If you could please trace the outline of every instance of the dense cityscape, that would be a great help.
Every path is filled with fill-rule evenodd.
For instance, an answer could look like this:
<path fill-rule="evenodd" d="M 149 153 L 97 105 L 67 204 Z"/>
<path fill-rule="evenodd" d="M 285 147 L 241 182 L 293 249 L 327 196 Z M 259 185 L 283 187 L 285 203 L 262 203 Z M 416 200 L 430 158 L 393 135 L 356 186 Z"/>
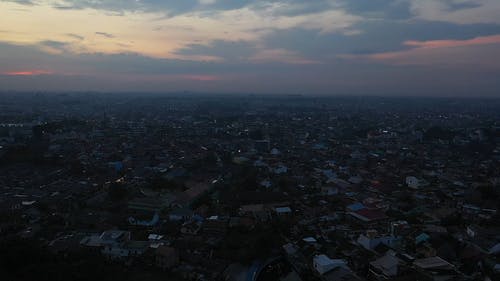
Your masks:
<path fill-rule="evenodd" d="M 162 280 L 292 281 L 323 280 L 500 280 L 500 101 L 496 99 L 448 98 L 319 97 L 296 95 L 220 95 L 181 93 L 167 95 L 86 93 L 31 93 L 5 92 L 0 95 L 0 272 L 2 280 Z"/>

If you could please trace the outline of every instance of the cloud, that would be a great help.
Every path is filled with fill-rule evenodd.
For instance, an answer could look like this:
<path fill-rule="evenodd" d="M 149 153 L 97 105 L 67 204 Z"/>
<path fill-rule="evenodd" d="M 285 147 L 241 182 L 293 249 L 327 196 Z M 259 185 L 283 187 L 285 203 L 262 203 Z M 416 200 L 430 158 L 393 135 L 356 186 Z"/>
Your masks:
<path fill-rule="evenodd" d="M 216 3 L 218 1 L 214 0 L 198 0 L 198 3 L 202 5 L 212 5 Z"/>
<path fill-rule="evenodd" d="M 8 71 L 1 73 L 2 75 L 11 76 L 31 76 L 46 75 L 53 74 L 53 72 L 48 70 L 23 70 L 19 71 Z"/>
<path fill-rule="evenodd" d="M 28 5 L 30 6 L 35 4 L 35 2 L 30 0 L 1 0 L 4 2 L 12 2 L 17 3 L 23 5 Z"/>
<path fill-rule="evenodd" d="M 398 51 L 377 53 L 362 55 L 340 55 L 339 57 L 347 59 L 357 59 L 377 61 L 397 65 L 423 65 L 440 67 L 443 66 L 472 66 L 489 69 L 500 69 L 500 64 L 491 58 L 500 57 L 500 35 L 493 35 L 461 40 L 438 40 L 422 41 L 410 40 L 403 42 L 404 46 L 411 47 L 409 49 Z"/>
<path fill-rule="evenodd" d="M 265 61 L 261 63 L 227 62 L 206 62 L 152 58 L 130 53 L 120 54 L 106 54 L 102 53 L 70 55 L 66 54 L 50 54 L 44 53 L 34 46 L 20 46 L 0 43 L 0 90 L 43 91 L 76 91 L 155 92 L 190 91 L 228 93 L 243 92 L 252 93 L 288 93 L 311 94 L 367 95 L 447 95 L 456 96 L 485 95 L 496 96 L 500 85 L 498 78 L 499 71 L 482 71 L 476 67 L 453 67 L 444 69 L 439 67 L 422 67 L 409 64 L 374 63 L 370 60 L 339 60 L 318 64 L 287 64 Z M 50 70 L 51 75 L 5 75 L 9 72 L 21 74 L 32 70 Z M 482 47 L 482 53 L 492 55 L 486 48 L 494 45 L 477 45 L 456 48 Z"/>
<path fill-rule="evenodd" d="M 189 0 L 178 1 L 142 0 L 62 0 L 10 1 L 0 0 L 0 75 L 0 88 L 46 89 L 169 90 L 238 91 L 242 89 L 263 92 L 326 92 L 370 94 L 433 92 L 469 91 L 476 89 L 493 92 L 500 67 L 495 58 L 500 56 L 497 37 L 500 32 L 497 0 L 307 0 L 223 0 L 211 1 Z M 6 76 L 7 72 L 25 72 L 49 69 L 52 75 Z"/>
<path fill-rule="evenodd" d="M 414 0 L 410 0 L 410 10 L 414 16 L 418 19 L 430 21 L 438 21 L 449 22 L 457 24 L 468 24 L 491 23 L 500 24 L 500 1 L 496 0 Z"/>
<path fill-rule="evenodd" d="M 295 52 L 289 50 L 283 49 L 263 49 L 258 52 L 250 58 L 250 61 L 259 63 L 268 62 L 276 62 L 288 64 L 296 64 L 300 65 L 315 64 L 319 64 L 320 62 L 302 57 Z"/>
<path fill-rule="evenodd" d="M 33 44 L 40 41 L 67 41 L 67 34 L 78 34 L 82 39 L 77 42 L 72 42 L 71 51 L 76 53 L 95 52 L 111 53 L 132 52 L 154 57 L 187 59 L 185 56 L 179 56 L 178 51 L 195 44 L 209 46 L 216 41 L 261 43 L 266 36 L 278 32 L 295 29 L 306 30 L 324 36 L 338 33 L 351 35 L 360 33 L 352 26 L 363 20 L 360 16 L 350 14 L 337 5 L 329 4 L 326 9 L 301 13 L 290 13 L 290 11 L 300 11 L 305 4 L 299 2 L 259 1 L 240 8 L 205 11 L 194 10 L 166 17 L 163 11 L 154 12 L 150 11 L 125 12 L 126 16 L 116 17 L 108 15 L 106 10 L 97 10 L 91 7 L 97 3 L 113 5 L 117 1 L 85 1 L 71 2 L 75 5 L 79 5 L 80 9 L 61 10 L 44 1 L 40 1 L 25 12 L 17 11 L 13 2 L 0 2 L 0 11 L 5 11 L 0 19 L 0 26 L 4 26 L 11 30 L 7 36 L 2 36 L 2 41 L 20 44 Z M 193 56 L 192 59 L 213 60 L 216 58 L 208 56 Z M 95 32 L 104 26 L 107 30 Z M 128 1 L 121 4 L 126 8 Z"/>
<path fill-rule="evenodd" d="M 487 36 L 479 37 L 465 40 L 442 40 L 420 41 L 408 41 L 404 42 L 404 45 L 409 46 L 421 48 L 444 48 L 457 47 L 470 46 L 492 44 L 500 44 L 500 35 L 495 35 L 491 36 Z"/>
<path fill-rule="evenodd" d="M 42 49 L 43 50 L 50 53 L 58 53 L 62 52 L 67 51 L 70 46 L 70 43 L 66 42 L 57 41 L 51 40 L 45 40 L 38 43 L 38 44 Z"/>
<path fill-rule="evenodd" d="M 74 39 L 80 40 L 80 41 L 85 39 L 85 37 L 72 33 L 69 33 L 65 34 L 65 35 Z"/>
<path fill-rule="evenodd" d="M 164 1 L 154 0 L 122 0 L 118 1 L 114 0 L 102 0 L 98 1 L 90 0 L 63 0 L 56 2 L 44 1 L 47 3 L 58 9 L 67 10 L 75 10 L 92 9 L 105 11 L 114 15 L 123 15 L 129 12 L 138 13 L 147 12 L 162 13 L 170 17 L 188 12 L 197 11 L 229 10 L 243 7 L 250 3 L 257 2 L 253 0 L 240 0 L 236 1 L 232 0 L 188 0 L 176 1 L 168 0 Z M 259 2 L 266 0 L 256 0 Z"/>
<path fill-rule="evenodd" d="M 104 32 L 95 32 L 96 35 L 105 36 L 103 37 L 110 38 L 114 38 L 116 37 L 112 34 Z"/>
<path fill-rule="evenodd" d="M 180 75 L 172 76 L 169 78 L 180 79 L 197 81 L 216 81 L 221 80 L 223 79 L 219 76 L 213 75 L 206 75 L 188 74 L 183 74 L 185 75 Z"/>
<path fill-rule="evenodd" d="M 176 51 L 175 52 L 175 56 L 187 58 L 198 57 L 212 58 L 211 61 L 222 61 L 237 62 L 246 61 L 250 57 L 256 54 L 258 50 L 258 44 L 253 42 L 241 41 L 231 41 L 217 40 L 207 44 L 192 44 Z"/>

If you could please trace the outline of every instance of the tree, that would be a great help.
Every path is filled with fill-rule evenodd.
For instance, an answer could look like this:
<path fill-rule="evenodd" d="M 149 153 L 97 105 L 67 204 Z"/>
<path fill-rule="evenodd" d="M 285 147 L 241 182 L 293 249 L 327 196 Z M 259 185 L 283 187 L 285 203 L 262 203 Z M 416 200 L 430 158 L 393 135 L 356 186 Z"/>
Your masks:
<path fill-rule="evenodd" d="M 127 188 L 123 185 L 118 183 L 113 183 L 109 186 L 108 195 L 109 199 L 116 202 L 116 201 L 120 201 L 126 198 L 128 194 L 128 192 Z"/>

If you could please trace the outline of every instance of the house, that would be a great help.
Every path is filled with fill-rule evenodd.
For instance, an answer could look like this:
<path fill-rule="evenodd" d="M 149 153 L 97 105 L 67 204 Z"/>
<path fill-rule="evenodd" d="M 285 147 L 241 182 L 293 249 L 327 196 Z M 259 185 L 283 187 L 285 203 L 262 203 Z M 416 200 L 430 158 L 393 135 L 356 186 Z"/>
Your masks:
<path fill-rule="evenodd" d="M 158 223 L 160 218 L 158 213 L 156 211 L 150 218 L 146 217 L 138 217 L 132 216 L 128 218 L 128 220 L 129 224 L 137 226 L 154 226 Z"/>
<path fill-rule="evenodd" d="M 169 206 L 169 202 L 167 200 L 163 200 L 156 198 L 150 198 L 147 197 L 143 198 L 136 198 L 128 202 L 128 208 L 132 210 L 146 211 L 153 212 L 158 212 Z"/>
<path fill-rule="evenodd" d="M 295 245 L 291 243 L 288 243 L 282 246 L 282 247 L 285 253 L 290 256 L 295 254 L 296 252 L 297 254 L 298 249 Z"/>
<path fill-rule="evenodd" d="M 129 253 L 127 250 L 123 248 L 119 245 L 106 245 L 101 252 L 103 256 L 111 260 L 119 260 L 124 259 L 128 257 Z"/>
<path fill-rule="evenodd" d="M 227 230 L 228 226 L 228 219 L 219 217 L 220 216 L 212 216 L 203 222 L 203 233 L 212 236 L 221 236 L 225 234 Z"/>
<path fill-rule="evenodd" d="M 424 233 L 423 233 L 419 234 L 419 235 L 415 237 L 415 244 L 417 244 L 417 245 L 427 241 L 431 238 L 428 234 Z"/>
<path fill-rule="evenodd" d="M 420 259 L 418 259 L 413 262 L 413 265 L 419 274 L 426 280 L 440 281 L 455 280 L 458 274 L 454 266 L 445 260 L 438 256 L 433 256 L 435 257 L 431 257 Z"/>
<path fill-rule="evenodd" d="M 320 278 L 321 281 L 359 281 L 363 280 L 363 279 L 357 276 L 350 268 L 346 267 L 338 267 L 322 275 Z"/>
<path fill-rule="evenodd" d="M 189 220 L 193 217 L 193 213 L 194 214 L 192 210 L 188 208 L 179 208 L 172 210 L 169 214 L 169 220 L 174 221 L 185 221 Z"/>
<path fill-rule="evenodd" d="M 271 141 L 263 139 L 265 140 L 256 140 L 254 144 L 254 147 L 257 151 L 262 152 L 268 152 L 270 149 L 270 142 Z"/>
<path fill-rule="evenodd" d="M 106 258 L 113 260 L 123 260 L 130 257 L 138 257 L 144 254 L 149 247 L 150 243 L 149 241 L 134 241 L 130 240 L 122 243 L 110 244 L 105 245 L 101 252 Z"/>
<path fill-rule="evenodd" d="M 85 236 L 85 237 L 81 239 L 80 244 L 81 245 L 89 248 L 98 249 L 102 246 L 102 241 L 99 234 L 92 234 L 94 235 Z"/>
<path fill-rule="evenodd" d="M 277 215 L 283 217 L 288 216 L 292 214 L 292 211 L 290 207 L 277 207 L 279 208 L 275 208 L 275 211 Z"/>
<path fill-rule="evenodd" d="M 240 208 L 240 214 L 244 216 L 250 216 L 258 220 L 265 221 L 269 219 L 269 214 L 264 205 L 262 204 L 250 204 L 246 205 L 242 205 Z"/>
<path fill-rule="evenodd" d="M 152 242 L 162 241 L 160 240 L 162 240 L 164 236 L 163 235 L 155 234 L 149 234 L 148 236 L 148 240 Z"/>
<path fill-rule="evenodd" d="M 313 266 L 316 271 L 321 275 L 322 275 L 330 271 L 339 267 L 346 267 L 346 263 L 344 260 L 338 259 L 331 259 L 327 256 L 323 254 L 319 255 L 314 256 L 313 261 Z"/>
<path fill-rule="evenodd" d="M 388 252 L 382 257 L 374 261 L 370 262 L 369 268 L 369 272 L 375 279 L 380 280 L 386 280 L 394 277 L 398 275 L 398 267 L 401 261 L 395 256 L 391 253 Z"/>
<path fill-rule="evenodd" d="M 190 206 L 194 203 L 205 194 L 211 190 L 212 186 L 210 183 L 200 182 L 189 181 L 185 183 L 187 189 L 181 193 L 177 195 L 177 199 L 176 204 L 178 204 L 185 207 Z"/>
<path fill-rule="evenodd" d="M 302 239 L 303 241 L 309 244 L 313 244 L 317 243 L 317 240 L 315 238 L 311 237 L 306 237 Z"/>
<path fill-rule="evenodd" d="M 103 248 L 102 247 L 101 253 L 108 258 L 114 260 L 121 259 L 125 258 L 129 256 L 129 250 L 123 245 L 130 241 L 130 231 L 113 230 L 109 230 L 102 233 L 100 237 L 100 244 Z"/>
<path fill-rule="evenodd" d="M 131 233 L 127 231 L 113 230 L 103 232 L 102 234 L 95 234 L 87 236 L 81 239 L 80 245 L 93 248 L 99 248 L 107 245 L 118 244 L 125 242 L 130 240 Z"/>
<path fill-rule="evenodd" d="M 390 232 L 392 236 L 400 237 L 408 235 L 411 229 L 410 226 L 407 221 L 401 220 L 397 221 L 391 222 L 390 227 Z"/>
<path fill-rule="evenodd" d="M 243 217 L 231 217 L 228 224 L 229 228 L 241 227 L 247 229 L 253 229 L 255 226 L 255 221 L 253 218 Z"/>
<path fill-rule="evenodd" d="M 379 236 L 377 231 L 375 230 L 369 230 L 364 234 L 360 234 L 359 239 L 358 237 L 357 243 L 367 250 L 374 250 L 378 245 L 383 244 L 387 246 L 391 246 L 395 241 L 395 237 L 391 236 Z"/>
<path fill-rule="evenodd" d="M 349 215 L 357 222 L 361 224 L 370 225 L 387 219 L 388 218 L 386 214 L 382 210 L 374 209 L 367 209 L 366 208 L 355 211 L 348 212 Z"/>
<path fill-rule="evenodd" d="M 264 180 L 260 182 L 260 186 L 268 188 L 270 188 L 272 185 L 271 181 L 267 180 Z"/>
<path fill-rule="evenodd" d="M 73 253 L 78 252 L 79 249 L 81 244 L 79 243 L 84 236 L 84 234 L 68 234 L 70 235 L 65 235 L 57 238 L 51 241 L 48 245 L 49 250 L 55 254 L 57 254 L 63 256 L 67 254 L 68 253 Z"/>
<path fill-rule="evenodd" d="M 192 220 L 193 221 L 188 221 L 182 224 L 180 231 L 182 234 L 191 235 L 197 235 L 199 231 L 201 228 L 202 223 L 201 222 Z"/>
<path fill-rule="evenodd" d="M 346 205 L 346 210 L 349 212 L 354 212 L 364 209 L 366 209 L 366 206 L 363 204 L 359 202 L 358 202 L 351 204 L 347 206 Z"/>
<path fill-rule="evenodd" d="M 361 184 L 359 183 L 363 182 L 363 178 L 359 176 L 353 176 L 349 178 L 348 181 L 349 182 L 353 184 Z"/>
<path fill-rule="evenodd" d="M 431 243 L 427 242 L 426 242 L 416 245 L 416 250 L 417 255 L 425 257 L 432 257 L 436 256 L 437 252 L 437 250 L 433 247 Z"/>
<path fill-rule="evenodd" d="M 492 227 L 494 228 L 486 228 L 480 227 L 476 225 L 470 225 L 466 228 L 466 232 L 468 237 L 468 242 L 474 245 L 482 252 L 488 254 L 496 254 L 500 253 L 500 238 L 498 235 L 498 228 Z"/>
<path fill-rule="evenodd" d="M 104 231 L 101 235 L 92 235 L 85 237 L 80 241 L 80 245 L 82 245 L 91 248 L 100 249 L 101 253 L 105 256 L 110 259 L 119 259 L 124 258 L 129 256 L 129 250 L 122 246 L 131 240 L 131 233 L 128 231 L 114 230 Z"/>
<path fill-rule="evenodd" d="M 408 187 L 412 189 L 418 189 L 421 187 L 423 187 L 429 185 L 429 183 L 423 179 L 419 179 L 413 176 L 409 176 L 405 178 L 405 182 Z"/>
<path fill-rule="evenodd" d="M 128 252 L 128 256 L 137 257 L 138 257 L 144 254 L 148 249 L 150 245 L 150 241 L 129 241 L 123 244 L 123 248 L 127 250 Z"/>
<path fill-rule="evenodd" d="M 110 230 L 102 233 L 100 237 L 102 245 L 116 244 L 129 241 L 131 238 L 131 233 L 128 231 L 114 230 Z"/>
<path fill-rule="evenodd" d="M 163 246 L 163 245 L 158 247 L 155 251 L 155 265 L 163 270 L 170 269 L 175 266 L 179 263 L 179 255 L 178 251 L 174 248 L 167 246 Z"/>
<path fill-rule="evenodd" d="M 449 233 L 448 232 L 447 228 L 442 226 L 437 225 L 433 225 L 429 224 L 431 225 L 425 225 L 423 231 L 427 232 L 428 233 L 445 234 Z"/>
<path fill-rule="evenodd" d="M 338 195 L 339 191 L 340 190 L 336 187 L 332 186 L 322 186 L 321 188 L 321 192 L 323 195 L 330 196 Z"/>
<path fill-rule="evenodd" d="M 281 164 L 279 165 L 274 169 L 274 173 L 279 175 L 280 174 L 284 174 L 288 172 L 288 167 L 287 167 L 284 165 Z"/>

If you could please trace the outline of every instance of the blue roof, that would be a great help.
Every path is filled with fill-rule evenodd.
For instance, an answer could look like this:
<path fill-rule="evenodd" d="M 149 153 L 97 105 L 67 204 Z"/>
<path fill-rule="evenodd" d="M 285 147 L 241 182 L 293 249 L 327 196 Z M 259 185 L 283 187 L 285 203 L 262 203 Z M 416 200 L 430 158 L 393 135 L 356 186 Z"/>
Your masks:
<path fill-rule="evenodd" d="M 428 234 L 424 233 L 423 233 L 419 235 L 415 238 L 416 245 L 417 244 L 419 244 L 428 240 L 429 238 L 430 240 L 430 236 Z"/>
<path fill-rule="evenodd" d="M 361 210 L 366 208 L 367 207 L 363 204 L 358 202 L 347 206 L 348 209 L 352 211 L 356 211 Z"/>
<path fill-rule="evenodd" d="M 203 222 L 204 220 L 205 219 L 201 216 L 199 215 L 195 215 L 194 214 L 193 219 L 198 222 Z"/>

